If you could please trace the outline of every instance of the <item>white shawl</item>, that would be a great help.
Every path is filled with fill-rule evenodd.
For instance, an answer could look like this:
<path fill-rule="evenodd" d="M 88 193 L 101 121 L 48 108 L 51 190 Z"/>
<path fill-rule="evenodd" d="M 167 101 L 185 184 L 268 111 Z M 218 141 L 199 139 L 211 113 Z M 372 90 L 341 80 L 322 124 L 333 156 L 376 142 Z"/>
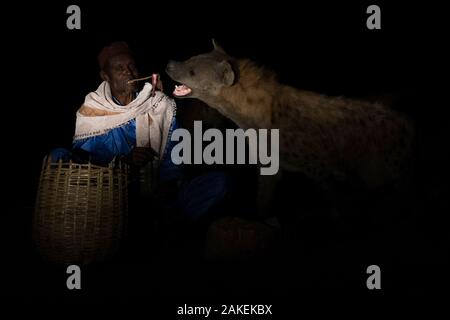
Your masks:
<path fill-rule="evenodd" d="M 105 80 L 95 92 L 89 93 L 86 97 L 83 106 L 108 112 L 112 112 L 116 113 L 112 115 L 92 116 L 86 116 L 77 111 L 74 141 L 104 134 L 110 130 L 121 126 L 136 118 L 136 143 L 138 147 L 146 147 L 151 146 L 158 153 L 162 159 L 171 123 L 176 111 L 176 103 L 162 92 L 156 91 L 154 97 L 151 96 L 152 84 L 146 83 L 136 98 L 129 104 L 125 106 L 118 105 L 113 100 L 109 84 Z"/>

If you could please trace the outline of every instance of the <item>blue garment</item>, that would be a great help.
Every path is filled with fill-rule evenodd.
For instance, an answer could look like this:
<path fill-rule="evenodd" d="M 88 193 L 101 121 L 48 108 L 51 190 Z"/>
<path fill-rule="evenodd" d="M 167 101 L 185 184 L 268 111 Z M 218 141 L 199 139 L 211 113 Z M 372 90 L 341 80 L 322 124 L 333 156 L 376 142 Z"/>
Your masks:
<path fill-rule="evenodd" d="M 183 184 L 178 194 L 178 205 L 184 215 L 193 220 L 197 220 L 204 216 L 222 201 L 231 189 L 231 182 L 229 177 L 225 174 L 221 172 L 213 172 L 201 175 Z"/>
<path fill-rule="evenodd" d="M 67 161 L 73 160 L 76 162 L 82 162 L 80 161 L 75 161 L 80 159 L 73 159 L 73 155 L 71 151 L 67 149 L 63 148 L 56 148 L 51 151 L 49 155 L 51 157 L 52 161 L 52 162 L 56 162 L 60 160 L 61 160 L 64 162 L 69 162 Z"/>
<path fill-rule="evenodd" d="M 91 157 L 91 161 L 95 163 L 107 164 L 116 156 L 123 156 L 129 154 L 136 145 L 136 121 L 133 119 L 125 125 L 115 128 L 102 135 L 92 137 L 80 140 L 74 141 L 73 145 L 73 149 L 80 149 L 89 153 Z"/>
<path fill-rule="evenodd" d="M 164 199 L 161 204 L 163 207 L 170 208 L 178 207 L 184 215 L 193 220 L 197 220 L 206 214 L 221 201 L 222 201 L 230 189 L 230 182 L 228 177 L 224 173 L 216 172 L 211 172 L 182 182 L 176 199 Z M 86 151 L 90 156 L 90 160 L 94 163 L 103 164 L 107 164 L 116 156 L 121 156 L 129 154 L 136 145 L 136 122 L 134 119 L 123 126 L 110 130 L 105 134 L 73 142 L 73 149 L 80 149 Z M 183 166 L 173 164 L 171 157 L 171 151 L 177 142 L 169 140 L 174 129 L 178 129 L 178 122 L 174 116 L 168 135 L 168 138 L 163 157 L 159 170 L 161 182 L 173 180 L 183 180 Z M 56 161 L 60 159 L 67 161 L 71 158 L 76 161 L 76 155 L 71 153 L 68 149 L 54 149 L 51 153 L 52 159 Z"/>
<path fill-rule="evenodd" d="M 162 161 L 159 169 L 160 175 L 159 180 L 162 181 L 177 180 L 183 178 L 183 165 L 178 165 L 174 164 L 171 157 L 171 153 L 173 148 L 177 143 L 176 141 L 171 141 L 172 132 L 178 128 L 179 128 L 177 119 L 174 117 L 171 125 L 169 129 L 167 141 Z"/>
<path fill-rule="evenodd" d="M 91 157 L 91 161 L 95 163 L 106 164 L 110 162 L 115 156 L 123 156 L 129 154 L 136 145 L 136 120 L 134 119 L 124 125 L 113 129 L 102 135 L 96 136 L 81 140 L 74 141 L 73 145 L 73 149 L 80 149 L 89 153 Z M 173 131 L 178 128 L 178 123 L 175 117 L 174 117 L 168 133 L 168 141 L 166 145 L 160 169 L 160 176 L 162 181 L 177 179 L 181 178 L 182 174 L 182 166 L 173 164 L 170 154 L 176 142 L 169 140 Z"/>

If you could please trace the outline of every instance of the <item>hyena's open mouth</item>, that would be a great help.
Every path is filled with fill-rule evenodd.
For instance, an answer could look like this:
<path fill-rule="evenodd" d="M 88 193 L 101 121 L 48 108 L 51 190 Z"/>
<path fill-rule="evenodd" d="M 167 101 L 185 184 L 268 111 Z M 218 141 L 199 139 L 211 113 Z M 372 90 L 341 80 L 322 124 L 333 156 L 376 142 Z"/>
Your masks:
<path fill-rule="evenodd" d="M 173 95 L 176 97 L 182 98 L 183 97 L 187 97 L 192 93 L 192 89 L 187 86 L 183 84 L 179 85 L 175 85 L 175 88 L 173 92 Z"/>

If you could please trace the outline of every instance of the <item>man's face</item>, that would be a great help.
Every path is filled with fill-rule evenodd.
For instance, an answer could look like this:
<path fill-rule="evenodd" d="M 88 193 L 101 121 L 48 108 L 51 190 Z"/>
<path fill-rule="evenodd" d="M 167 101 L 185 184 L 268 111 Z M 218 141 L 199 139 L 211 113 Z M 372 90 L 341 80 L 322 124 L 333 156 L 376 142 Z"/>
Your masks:
<path fill-rule="evenodd" d="M 127 94 L 138 91 L 138 82 L 134 82 L 131 84 L 127 84 L 127 81 L 133 79 L 140 77 L 136 68 L 134 59 L 128 54 L 121 54 L 113 57 L 109 60 L 105 68 L 102 72 L 102 78 L 110 84 L 112 94 Z"/>

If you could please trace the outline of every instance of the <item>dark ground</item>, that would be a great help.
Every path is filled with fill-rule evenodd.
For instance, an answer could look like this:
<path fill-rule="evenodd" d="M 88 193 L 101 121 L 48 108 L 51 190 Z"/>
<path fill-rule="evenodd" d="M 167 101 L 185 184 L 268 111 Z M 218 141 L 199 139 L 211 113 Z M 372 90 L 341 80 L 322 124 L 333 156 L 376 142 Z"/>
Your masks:
<path fill-rule="evenodd" d="M 370 31 L 365 28 L 365 4 L 302 4 L 294 9 L 290 4 L 259 8 L 259 13 L 230 4 L 223 8 L 204 7 L 209 13 L 199 14 L 195 5 L 183 8 L 161 5 L 110 5 L 102 7 L 82 2 L 82 31 L 68 31 L 65 26 L 67 3 L 28 6 L 26 10 L 15 8 L 8 12 L 20 14 L 20 23 L 9 24 L 4 30 L 13 30 L 4 37 L 9 44 L 5 63 L 12 68 L 14 94 L 7 96 L 3 128 L 8 139 L 2 164 L 3 190 L 1 266 L 2 276 L 1 295 L 62 298 L 152 296 L 154 301 L 163 301 L 173 307 L 180 303 L 223 303 L 232 301 L 242 303 L 275 303 L 283 297 L 286 310 L 293 308 L 287 301 L 301 301 L 302 297 L 338 299 L 347 296 L 367 298 L 368 303 L 382 297 L 397 297 L 441 295 L 447 291 L 450 241 L 448 229 L 449 195 L 447 181 L 449 171 L 447 103 L 442 97 L 448 90 L 438 78 L 445 77 L 442 21 L 439 16 L 442 8 L 421 5 L 382 5 L 382 30 Z M 286 175 L 272 210 L 282 222 L 282 239 L 277 245 L 276 255 L 263 262 L 229 263 L 206 262 L 196 256 L 200 247 L 187 241 L 189 227 L 179 223 L 152 233 L 152 215 L 130 215 L 130 237 L 117 257 L 107 263 L 87 268 L 83 272 L 83 289 L 79 292 L 67 291 L 65 269 L 49 267 L 41 261 L 31 242 L 31 219 L 42 156 L 55 147 L 70 146 L 76 111 L 87 93 L 98 87 L 96 56 L 101 47 L 115 40 L 125 40 L 134 48 L 143 75 L 163 70 L 168 59 L 185 59 L 191 55 L 211 50 L 211 37 L 216 38 L 231 55 L 250 58 L 277 71 L 282 82 L 331 95 L 344 95 L 352 97 L 387 96 L 396 98 L 398 109 L 414 120 L 418 129 L 416 160 L 417 168 L 411 194 L 406 199 L 379 195 L 374 198 L 344 190 L 340 210 L 344 214 L 337 220 L 329 217 L 330 208 L 319 191 L 300 176 Z M 242 169 L 235 171 L 237 195 L 229 206 L 252 217 L 242 206 L 252 206 L 252 174 Z M 382 291 L 370 293 L 365 286 L 367 265 L 378 264 L 382 271 Z M 173 84 L 162 74 L 165 90 L 169 94 Z"/>

